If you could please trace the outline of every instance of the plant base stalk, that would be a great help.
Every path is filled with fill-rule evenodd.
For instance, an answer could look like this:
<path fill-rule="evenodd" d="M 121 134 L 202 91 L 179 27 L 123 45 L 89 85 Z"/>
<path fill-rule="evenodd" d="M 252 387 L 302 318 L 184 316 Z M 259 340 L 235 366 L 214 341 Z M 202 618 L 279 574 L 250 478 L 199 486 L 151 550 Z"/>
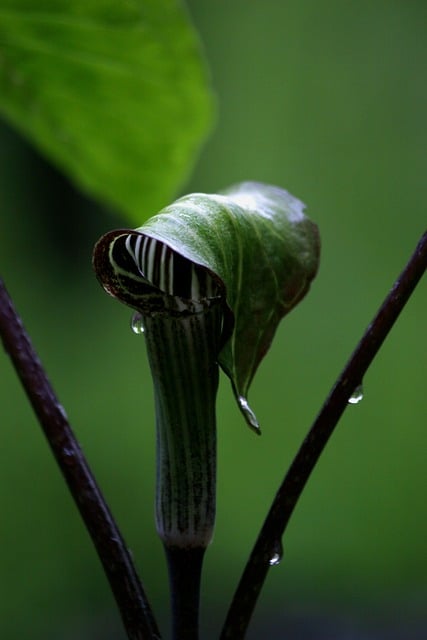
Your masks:
<path fill-rule="evenodd" d="M 172 620 L 172 640 L 199 640 L 199 609 L 201 573 L 205 549 L 199 548 L 184 549 L 165 546 L 165 552 L 168 564 L 171 598 Z"/>

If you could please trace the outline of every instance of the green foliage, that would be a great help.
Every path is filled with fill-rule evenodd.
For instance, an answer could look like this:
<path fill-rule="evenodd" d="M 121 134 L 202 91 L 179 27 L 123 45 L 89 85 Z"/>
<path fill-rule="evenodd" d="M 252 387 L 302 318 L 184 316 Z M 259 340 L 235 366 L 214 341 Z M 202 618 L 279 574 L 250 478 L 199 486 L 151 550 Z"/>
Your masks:
<path fill-rule="evenodd" d="M 191 163 L 210 122 L 212 106 L 197 40 L 184 12 L 177 0 L 130 0 L 126 2 L 73 0 L 0 0 L 0 110 L 4 116 L 85 190 L 94 196 L 123 210 L 131 220 L 140 222 L 169 201 L 188 173 Z"/>
<path fill-rule="evenodd" d="M 280 319 L 294 307 L 306 293 L 318 267 L 320 245 L 317 228 L 303 213 L 304 204 L 282 189 L 268 185 L 250 182 L 235 185 L 222 194 L 191 194 L 180 199 L 150 219 L 138 231 L 161 241 L 194 263 L 206 267 L 219 281 L 224 292 L 228 312 L 225 317 L 224 332 L 227 338 L 219 356 L 219 363 L 230 378 L 239 406 L 250 426 L 257 429 L 258 423 L 246 400 L 248 389 L 259 363 L 268 350 Z"/>
<path fill-rule="evenodd" d="M 280 479 L 336 375 L 425 227 L 427 129 L 425 125 L 426 83 L 420 82 L 427 60 L 424 2 L 368 3 L 315 2 L 215 3 L 209 0 L 190 0 L 194 17 L 204 39 L 222 109 L 218 125 L 188 189 L 212 192 L 222 185 L 250 178 L 286 185 L 304 198 L 322 230 L 323 256 L 320 276 L 308 299 L 279 327 L 271 354 L 263 361 L 250 392 L 265 432 L 262 438 L 245 438 L 231 395 L 221 386 L 218 407 L 219 438 L 218 517 L 214 543 L 208 551 L 205 590 L 205 637 L 215 637 L 226 595 L 230 594 Z M 283 563 L 271 573 L 249 637 L 283 637 L 282 629 L 274 630 L 275 617 L 286 601 L 291 617 L 309 616 L 319 631 L 331 611 L 343 634 L 378 633 L 383 614 L 389 622 L 389 636 L 400 626 L 406 639 L 413 610 L 424 613 L 426 516 L 425 506 L 425 344 L 421 338 L 427 325 L 427 300 L 425 282 L 409 303 L 365 381 L 365 399 L 349 409 L 307 487 L 288 534 Z M 137 560 L 157 609 L 161 612 L 167 578 L 160 545 L 154 533 L 152 499 L 154 491 L 154 421 L 151 385 L 143 340 L 129 330 L 129 313 L 101 292 L 90 272 L 89 257 L 94 240 L 106 230 L 106 222 L 95 216 L 96 231 L 79 233 L 80 270 L 59 254 L 57 238 L 46 232 L 57 206 L 44 218 L 58 185 L 20 139 L 0 129 L 0 257 L 9 288 Z M 0 636 L 12 640 L 96 636 L 94 625 L 107 615 L 105 636 L 123 637 L 103 573 L 5 353 L 0 353 L 2 460 L 0 467 L 1 539 Z M 133 217 L 136 226 L 145 212 Z M 380 616 L 372 623 L 374 608 Z M 9 0 L 12 9 L 22 4 Z"/>

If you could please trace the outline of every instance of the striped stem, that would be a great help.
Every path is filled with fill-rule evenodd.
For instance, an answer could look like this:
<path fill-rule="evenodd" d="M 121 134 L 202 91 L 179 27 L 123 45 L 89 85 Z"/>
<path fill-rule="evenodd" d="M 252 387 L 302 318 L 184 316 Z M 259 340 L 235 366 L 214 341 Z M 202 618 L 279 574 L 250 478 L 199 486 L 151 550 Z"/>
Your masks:
<path fill-rule="evenodd" d="M 144 316 L 144 322 L 147 350 L 154 386 L 157 434 L 157 471 L 156 522 L 158 533 L 166 546 L 181 548 L 206 548 L 212 537 L 215 514 L 216 436 L 215 403 L 218 384 L 218 366 L 216 362 L 221 328 L 221 304 L 215 303 L 196 313 L 169 314 L 165 311 Z"/>

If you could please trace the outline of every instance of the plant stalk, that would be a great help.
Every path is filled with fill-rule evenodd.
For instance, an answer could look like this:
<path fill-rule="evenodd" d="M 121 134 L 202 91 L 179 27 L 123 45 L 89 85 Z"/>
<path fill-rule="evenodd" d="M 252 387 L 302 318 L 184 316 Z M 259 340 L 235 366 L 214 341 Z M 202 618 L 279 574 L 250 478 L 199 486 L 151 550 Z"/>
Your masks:
<path fill-rule="evenodd" d="M 177 548 L 165 546 L 165 552 L 168 564 L 171 598 L 172 622 L 172 640 L 199 640 L 199 608 L 201 575 L 205 548 Z"/>

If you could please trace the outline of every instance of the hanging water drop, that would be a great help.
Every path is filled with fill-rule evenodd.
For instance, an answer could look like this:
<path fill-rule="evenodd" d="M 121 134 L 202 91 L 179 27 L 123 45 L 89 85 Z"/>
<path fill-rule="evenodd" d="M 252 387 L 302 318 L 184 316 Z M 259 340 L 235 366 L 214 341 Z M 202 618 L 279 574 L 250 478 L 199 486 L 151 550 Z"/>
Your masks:
<path fill-rule="evenodd" d="M 279 554 L 278 553 L 274 553 L 271 557 L 269 561 L 270 566 L 274 566 L 279 564 L 281 559 Z"/>
<path fill-rule="evenodd" d="M 136 312 L 132 315 L 131 322 L 131 328 L 134 333 L 138 335 L 139 335 L 143 334 L 145 329 L 144 330 L 143 318 L 142 314 L 138 312 Z"/>
<path fill-rule="evenodd" d="M 359 384 L 354 390 L 348 400 L 348 403 L 353 404 L 358 404 L 363 398 L 363 385 Z"/>
<path fill-rule="evenodd" d="M 237 396 L 237 400 L 239 407 L 243 414 L 246 420 L 249 425 L 255 432 L 259 434 L 261 433 L 259 425 L 256 417 L 254 413 L 248 403 L 246 398 L 241 395 Z"/>
<path fill-rule="evenodd" d="M 269 564 L 270 566 L 274 566 L 278 565 L 281 561 L 283 553 L 283 550 L 281 540 L 277 541 L 273 548 L 273 551 L 269 559 Z"/>

